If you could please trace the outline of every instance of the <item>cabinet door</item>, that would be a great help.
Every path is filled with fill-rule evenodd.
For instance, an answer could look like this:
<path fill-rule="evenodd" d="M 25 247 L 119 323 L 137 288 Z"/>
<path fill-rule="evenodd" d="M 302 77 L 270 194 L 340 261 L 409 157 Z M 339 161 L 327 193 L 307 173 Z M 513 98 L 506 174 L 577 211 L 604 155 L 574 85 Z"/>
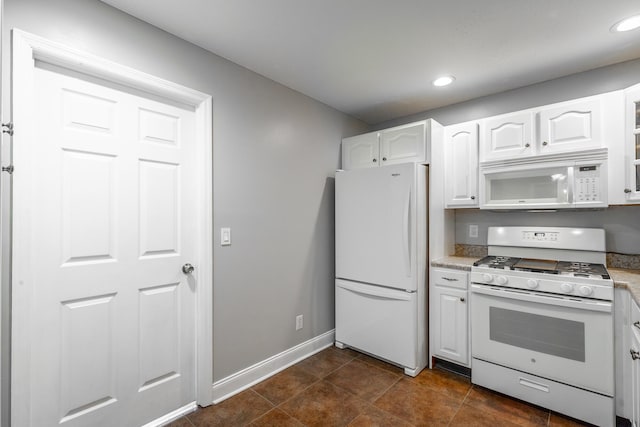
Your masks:
<path fill-rule="evenodd" d="M 484 120 L 481 144 L 481 161 L 509 158 L 529 156 L 534 154 L 534 136 L 533 113 L 529 112 L 524 112 L 495 117 Z"/>
<path fill-rule="evenodd" d="M 640 202 L 640 84 L 626 90 L 625 97 L 626 100 L 625 125 L 626 156 L 625 154 L 626 182 L 625 190 L 627 200 L 632 201 Z M 611 159 L 612 163 L 616 159 Z M 612 164 L 613 168 L 617 165 Z"/>
<path fill-rule="evenodd" d="M 451 288 L 434 285 L 431 289 L 431 294 L 430 298 L 432 302 L 431 307 L 434 311 L 433 322 L 431 326 L 431 330 L 433 334 L 433 354 L 451 361 L 465 365 L 469 365 L 468 336 L 468 331 L 467 324 L 468 320 L 467 301 L 467 291 L 465 290 Z"/>
<path fill-rule="evenodd" d="M 561 152 L 598 148 L 602 146 L 601 126 L 600 101 L 598 98 L 541 110 L 539 114 L 540 124 L 540 132 L 538 154 Z"/>
<path fill-rule="evenodd" d="M 379 141 L 377 132 L 374 132 L 342 139 L 342 168 L 346 170 L 353 169 L 375 167 L 379 166 Z"/>
<path fill-rule="evenodd" d="M 478 123 L 468 123 L 459 125 L 448 126 L 445 130 L 445 204 L 447 208 L 478 207 Z"/>
<path fill-rule="evenodd" d="M 640 309 L 633 301 L 631 304 L 631 318 L 630 333 L 630 346 L 631 353 L 627 353 L 627 356 L 632 358 L 631 369 L 632 392 L 631 396 L 632 408 L 632 426 L 640 427 L 640 359 L 637 358 L 640 351 Z M 632 352 L 636 352 L 635 359 Z"/>
<path fill-rule="evenodd" d="M 381 163 L 383 165 L 412 162 L 427 162 L 428 160 L 426 156 L 425 121 L 408 125 L 388 129 L 380 132 L 380 141 Z"/>

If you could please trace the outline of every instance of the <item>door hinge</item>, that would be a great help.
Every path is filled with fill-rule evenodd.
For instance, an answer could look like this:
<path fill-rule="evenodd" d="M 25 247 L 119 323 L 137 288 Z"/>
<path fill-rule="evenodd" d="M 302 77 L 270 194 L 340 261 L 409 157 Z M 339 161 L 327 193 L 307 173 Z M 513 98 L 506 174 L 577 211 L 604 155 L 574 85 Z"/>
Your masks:
<path fill-rule="evenodd" d="M 14 166 L 12 165 L 11 165 L 4 167 L 4 166 L 1 168 L 2 172 L 9 172 L 7 173 L 12 174 L 14 171 Z"/>
<path fill-rule="evenodd" d="M 7 122 L 9 123 L 3 123 L 1 124 L 2 128 L 2 133 L 5 133 L 11 136 L 14 134 L 14 126 L 12 122 Z"/>

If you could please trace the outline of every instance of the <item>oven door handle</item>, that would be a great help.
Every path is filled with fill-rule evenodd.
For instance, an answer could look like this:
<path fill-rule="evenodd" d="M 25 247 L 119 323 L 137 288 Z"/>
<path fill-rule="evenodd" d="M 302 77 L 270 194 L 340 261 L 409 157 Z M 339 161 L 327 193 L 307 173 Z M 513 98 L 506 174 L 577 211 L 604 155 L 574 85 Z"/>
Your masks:
<path fill-rule="evenodd" d="M 612 303 L 608 301 L 604 301 L 581 299 L 572 298 L 560 295 L 556 296 L 548 295 L 543 295 L 539 293 L 529 291 L 517 290 L 477 284 L 472 284 L 471 288 L 472 293 L 481 294 L 502 298 L 525 301 L 536 303 L 574 308 L 578 309 L 612 313 Z"/>

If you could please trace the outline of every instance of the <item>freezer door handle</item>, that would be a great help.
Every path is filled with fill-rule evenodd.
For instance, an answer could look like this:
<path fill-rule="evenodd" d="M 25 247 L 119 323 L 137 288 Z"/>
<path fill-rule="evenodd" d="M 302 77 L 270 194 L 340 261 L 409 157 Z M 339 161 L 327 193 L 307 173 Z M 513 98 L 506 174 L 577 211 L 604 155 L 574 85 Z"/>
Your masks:
<path fill-rule="evenodd" d="M 406 277 L 411 277 L 411 222 L 410 218 L 411 206 L 411 190 L 410 188 L 407 194 L 407 199 L 405 205 L 405 211 L 403 217 L 402 231 L 403 252 L 405 264 Z"/>
<path fill-rule="evenodd" d="M 373 296 L 388 299 L 406 301 L 410 300 L 412 294 L 404 291 L 390 289 L 369 285 L 352 282 L 341 282 L 336 284 L 337 286 L 346 290 L 367 296 Z"/>

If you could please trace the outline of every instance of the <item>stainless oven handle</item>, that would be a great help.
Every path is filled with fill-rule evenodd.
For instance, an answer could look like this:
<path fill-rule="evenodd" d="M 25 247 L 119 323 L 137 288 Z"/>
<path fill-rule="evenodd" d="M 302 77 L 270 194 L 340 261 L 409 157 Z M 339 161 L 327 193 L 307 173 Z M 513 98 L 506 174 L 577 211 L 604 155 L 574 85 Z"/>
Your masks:
<path fill-rule="evenodd" d="M 578 309 L 611 313 L 612 311 L 612 303 L 607 301 L 601 301 L 582 299 L 578 299 L 567 297 L 561 295 L 555 296 L 547 295 L 543 295 L 539 293 L 527 291 L 509 289 L 477 284 L 472 284 L 471 289 L 472 293 L 481 294 L 508 299 L 518 300 L 551 305 L 574 308 Z"/>

